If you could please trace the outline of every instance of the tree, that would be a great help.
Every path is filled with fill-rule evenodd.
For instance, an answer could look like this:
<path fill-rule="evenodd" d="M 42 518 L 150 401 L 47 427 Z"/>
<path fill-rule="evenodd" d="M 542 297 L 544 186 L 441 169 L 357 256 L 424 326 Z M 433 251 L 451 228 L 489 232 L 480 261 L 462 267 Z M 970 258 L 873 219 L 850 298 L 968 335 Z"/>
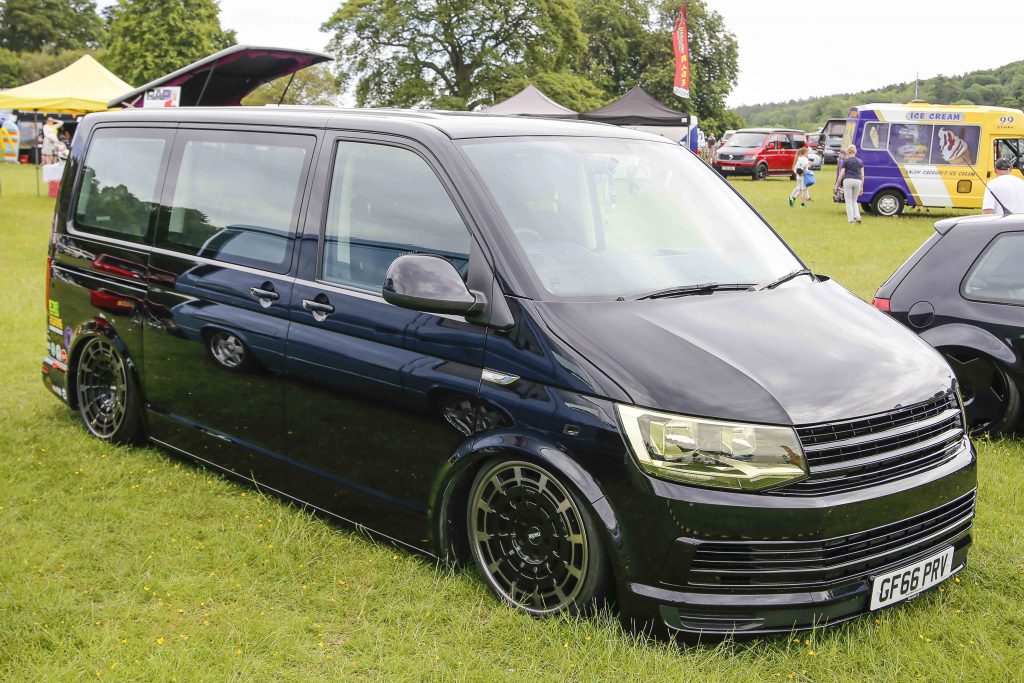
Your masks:
<path fill-rule="evenodd" d="M 328 105 L 334 104 L 341 93 L 332 74 L 326 65 L 320 64 L 295 73 L 290 85 L 288 85 L 291 76 L 282 77 L 259 87 L 242 100 L 242 105 L 259 106 L 271 104 Z M 285 97 L 282 103 L 281 100 L 283 93 Z"/>
<path fill-rule="evenodd" d="M 47 48 L 55 50 L 71 50 L 97 47 L 104 38 L 103 24 L 97 12 L 95 0 L 3 0 L 0 4 L 0 47 L 17 52 L 36 52 Z"/>
<path fill-rule="evenodd" d="M 678 99 L 673 92 L 675 63 L 671 33 L 679 10 L 679 0 L 580 0 L 580 12 L 585 32 L 589 35 L 589 45 L 583 68 L 610 98 L 617 98 L 636 85 L 640 85 L 654 97 L 675 108 L 697 114 L 703 128 L 717 132 L 742 125 L 742 120 L 727 108 L 725 100 L 738 80 L 738 44 L 719 13 L 708 9 L 702 0 L 683 0 L 687 12 L 691 75 L 691 97 L 687 100 Z"/>
<path fill-rule="evenodd" d="M 129 83 L 143 84 L 236 43 L 235 31 L 225 30 L 220 25 L 218 4 L 213 0 L 119 0 L 110 12 L 110 44 L 104 60 L 108 67 Z"/>
<path fill-rule="evenodd" d="M 523 80 L 540 73 L 563 73 L 562 84 L 581 83 L 567 76 L 586 48 L 575 0 L 439 0 L 427 3 L 421 0 L 347 0 L 323 26 L 322 30 L 335 33 L 328 49 L 337 56 L 339 82 L 344 88 L 353 85 L 359 106 L 427 106 L 452 109 L 470 109 L 495 100 L 497 92 L 505 92 L 511 79 Z"/>
<path fill-rule="evenodd" d="M 23 75 L 23 71 L 21 61 L 16 53 L 0 47 L 0 89 L 5 89 L 17 86 L 27 82 Z"/>

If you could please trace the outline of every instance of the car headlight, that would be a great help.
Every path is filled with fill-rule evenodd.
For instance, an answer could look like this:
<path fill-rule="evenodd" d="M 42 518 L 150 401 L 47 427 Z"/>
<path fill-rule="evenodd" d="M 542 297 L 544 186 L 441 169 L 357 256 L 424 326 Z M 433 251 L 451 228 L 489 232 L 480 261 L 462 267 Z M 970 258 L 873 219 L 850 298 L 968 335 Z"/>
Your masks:
<path fill-rule="evenodd" d="M 754 161 L 756 160 L 756 156 L 744 156 L 740 159 L 743 161 L 749 162 Z"/>
<path fill-rule="evenodd" d="M 794 429 L 788 427 L 728 422 L 664 413 L 617 403 L 617 410 L 631 450 L 643 470 L 654 476 L 697 486 L 748 491 L 761 490 L 806 478 L 809 474 L 805 457 Z"/>

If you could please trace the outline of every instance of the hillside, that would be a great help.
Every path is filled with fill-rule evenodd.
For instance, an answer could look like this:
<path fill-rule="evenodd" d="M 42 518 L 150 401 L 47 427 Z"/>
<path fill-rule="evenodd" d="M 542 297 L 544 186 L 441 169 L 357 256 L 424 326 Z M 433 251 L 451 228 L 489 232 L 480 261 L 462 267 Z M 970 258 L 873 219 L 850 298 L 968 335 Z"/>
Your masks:
<path fill-rule="evenodd" d="M 914 82 L 909 82 L 861 92 L 843 94 L 778 103 L 743 106 L 734 109 L 749 126 L 786 126 L 812 131 L 818 129 L 827 118 L 844 118 L 851 106 L 872 102 L 907 102 L 914 97 Z M 1024 107 L 1024 61 L 1018 61 L 993 69 L 970 72 L 960 76 L 939 76 L 920 81 L 919 96 L 926 101 L 937 104 L 970 104 L 1004 106 L 1018 108 Z"/>

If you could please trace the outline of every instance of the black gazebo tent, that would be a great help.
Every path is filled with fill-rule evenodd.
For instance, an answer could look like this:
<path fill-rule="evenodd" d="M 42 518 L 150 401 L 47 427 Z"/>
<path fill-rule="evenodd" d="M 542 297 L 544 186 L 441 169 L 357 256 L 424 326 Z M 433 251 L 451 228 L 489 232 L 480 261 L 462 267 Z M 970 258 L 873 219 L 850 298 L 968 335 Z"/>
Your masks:
<path fill-rule="evenodd" d="M 658 101 L 639 86 L 636 86 L 619 99 L 603 107 L 579 114 L 580 119 L 626 126 L 689 126 L 689 115 L 675 110 Z"/>

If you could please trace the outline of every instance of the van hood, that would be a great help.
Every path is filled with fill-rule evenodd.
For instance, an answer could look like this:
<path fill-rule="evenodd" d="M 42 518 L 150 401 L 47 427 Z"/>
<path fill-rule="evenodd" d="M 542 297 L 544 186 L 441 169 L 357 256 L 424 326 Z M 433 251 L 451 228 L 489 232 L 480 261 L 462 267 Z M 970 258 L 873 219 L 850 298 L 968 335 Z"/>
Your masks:
<path fill-rule="evenodd" d="M 869 415 L 928 400 L 951 389 L 954 375 L 939 354 L 911 331 L 830 281 L 796 284 L 762 292 L 730 292 L 665 299 L 590 303 L 568 302 L 537 302 L 535 309 L 552 332 L 622 388 L 635 404 L 676 413 L 742 421 L 803 425 Z"/>
<path fill-rule="evenodd" d="M 751 156 L 756 156 L 760 149 L 759 147 L 744 147 L 722 146 L 717 152 L 717 154 L 722 155 Z"/>

